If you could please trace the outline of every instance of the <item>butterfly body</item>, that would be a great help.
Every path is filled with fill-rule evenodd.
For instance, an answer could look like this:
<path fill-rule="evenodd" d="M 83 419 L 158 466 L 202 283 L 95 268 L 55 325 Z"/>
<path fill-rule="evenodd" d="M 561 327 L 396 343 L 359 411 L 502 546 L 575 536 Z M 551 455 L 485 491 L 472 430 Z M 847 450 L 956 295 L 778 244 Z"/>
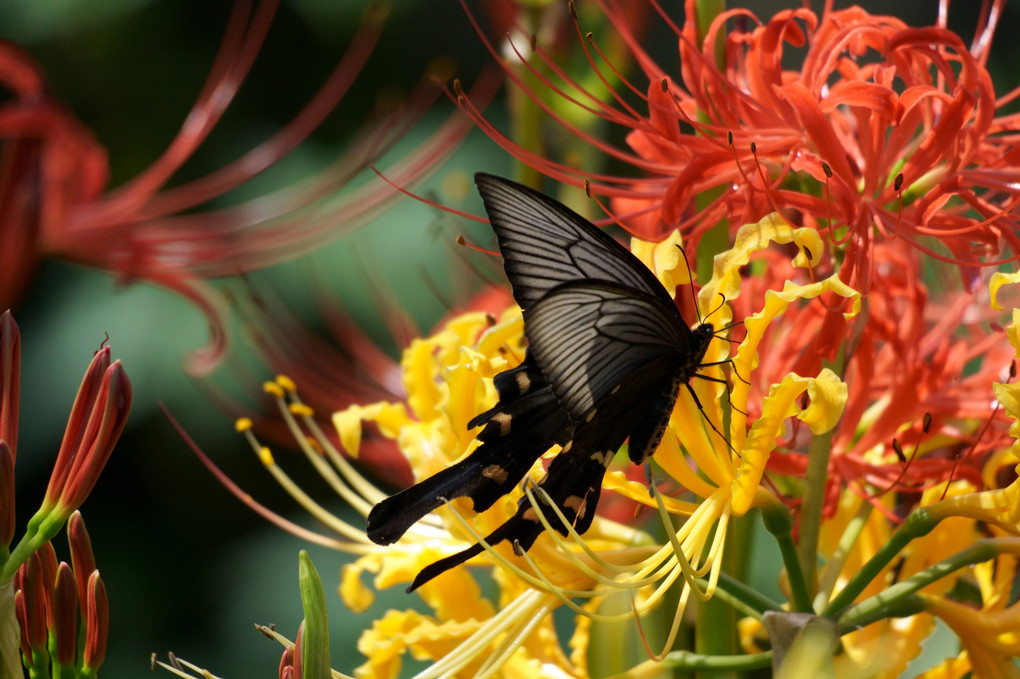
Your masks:
<path fill-rule="evenodd" d="M 475 178 L 497 239 L 515 300 L 523 310 L 525 335 L 529 344 L 524 363 L 493 378 L 499 399 L 493 408 L 473 418 L 468 427 L 485 426 L 477 436 L 482 444 L 457 464 L 379 503 L 368 516 L 368 537 L 384 545 L 396 540 L 416 521 L 447 499 L 471 496 L 475 511 L 482 511 L 515 488 L 534 463 L 554 443 L 562 446 L 539 484 L 580 534 L 590 527 L 606 467 L 629 437 L 629 457 L 640 464 L 654 453 L 664 433 L 680 388 L 694 377 L 714 334 L 711 325 L 701 324 L 692 331 L 684 321 L 670 295 L 647 268 L 620 244 L 568 208 L 536 191 L 496 176 L 478 174 Z M 528 550 L 543 528 L 532 505 L 523 497 L 516 514 L 485 539 L 491 545 L 507 539 Z M 408 591 L 483 551 L 478 544 L 422 569 Z M 545 517 L 561 534 L 567 531 L 551 510 Z"/>

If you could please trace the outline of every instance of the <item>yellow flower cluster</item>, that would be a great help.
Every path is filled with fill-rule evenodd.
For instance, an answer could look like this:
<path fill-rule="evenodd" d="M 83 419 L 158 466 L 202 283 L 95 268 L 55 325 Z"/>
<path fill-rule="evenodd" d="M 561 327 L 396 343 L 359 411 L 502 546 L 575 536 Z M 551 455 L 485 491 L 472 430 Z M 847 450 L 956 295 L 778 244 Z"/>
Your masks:
<path fill-rule="evenodd" d="M 680 395 L 655 459 L 659 473 L 688 492 L 689 500 L 650 494 L 648 484 L 630 481 L 623 471 L 610 469 L 602 487 L 640 504 L 659 508 L 669 533 L 663 542 L 636 528 L 598 518 L 585 536 L 566 540 L 548 530 L 527 554 L 516 556 L 511 545 L 500 544 L 469 563 L 504 566 L 492 572 L 500 591 L 496 607 L 481 598 L 481 590 L 463 567 L 451 570 L 421 588 L 421 595 L 435 612 L 434 618 L 412 611 L 391 611 L 362 637 L 361 648 L 370 659 L 358 676 L 391 677 L 403 652 L 437 663 L 420 677 L 442 676 L 458 671 L 484 676 L 488 668 L 503 666 L 503 676 L 514 676 L 508 662 L 527 659 L 533 676 L 553 676 L 547 668 L 535 675 L 535 661 L 574 677 L 586 660 L 588 624 L 579 624 L 569 646 L 575 650 L 572 659 L 561 654 L 549 613 L 563 605 L 602 624 L 641 616 L 653 609 L 678 579 L 684 583 L 672 626 L 662 647 L 670 648 L 690 593 L 706 599 L 716 590 L 728 520 L 772 496 L 759 487 L 765 464 L 791 417 L 799 418 L 816 435 L 831 429 L 841 416 L 847 387 L 827 368 L 815 377 L 788 375 L 770 389 L 761 406 L 761 415 L 747 428 L 748 379 L 757 366 L 756 349 L 768 325 L 791 304 L 829 292 L 851 299 L 851 316 L 859 309 L 859 294 L 834 278 L 767 293 L 763 310 L 745 321 L 747 332 L 732 360 L 732 384 L 693 379 L 697 401 L 686 391 Z M 520 311 L 511 307 L 497 320 L 475 312 L 454 318 L 429 338 L 417 340 L 405 351 L 402 364 L 408 402 L 354 406 L 333 417 L 345 450 L 356 456 L 365 420 L 373 423 L 383 435 L 396 440 L 419 480 L 467 456 L 478 444 L 465 424 L 496 401 L 491 377 L 523 360 L 525 345 Z M 349 607 L 362 611 L 374 598 L 361 576 L 374 573 L 376 589 L 410 581 L 418 570 L 491 532 L 514 514 L 522 492 L 534 492 L 526 480 L 521 489 L 475 517 L 468 501 L 456 500 L 421 522 L 394 545 L 367 555 L 345 568 L 341 593 Z M 713 279 L 700 293 L 699 308 L 718 329 L 733 318 L 724 302 L 740 295 L 740 270 L 756 252 L 774 243 L 796 243 L 799 266 L 811 264 L 806 254 L 824 251 L 815 230 L 793 228 L 775 215 L 741 229 L 733 249 L 717 257 Z M 632 250 L 670 291 L 689 280 L 676 235 L 657 245 L 634 239 Z M 599 612 L 599 603 L 615 592 L 630 593 L 631 610 L 612 614 Z M 726 362 L 729 346 L 720 340 L 711 346 L 705 362 Z M 705 369 L 706 376 L 724 379 L 722 365 Z M 544 470 L 539 460 L 530 477 L 537 481 Z M 730 423 L 726 437 L 716 423 Z M 804 408 L 798 403 L 805 393 L 810 403 Z M 670 515 L 679 518 L 680 528 L 673 528 Z M 649 646 L 649 655 L 662 657 Z"/>

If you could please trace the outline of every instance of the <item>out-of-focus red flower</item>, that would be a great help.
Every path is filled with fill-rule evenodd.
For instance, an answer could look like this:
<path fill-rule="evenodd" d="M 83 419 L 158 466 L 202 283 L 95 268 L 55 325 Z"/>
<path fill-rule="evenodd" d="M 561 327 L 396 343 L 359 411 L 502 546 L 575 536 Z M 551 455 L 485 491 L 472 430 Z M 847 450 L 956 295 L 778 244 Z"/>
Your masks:
<path fill-rule="evenodd" d="M 623 20 L 629 4 L 608 0 L 601 3 L 615 33 L 625 40 L 649 85 L 624 84 L 613 98 L 585 88 L 595 81 L 608 86 L 612 79 L 562 79 L 514 77 L 516 86 L 538 103 L 554 95 L 580 115 L 596 116 L 626 132 L 626 149 L 612 143 L 608 134 L 592 135 L 549 105 L 545 109 L 567 135 L 580 135 L 613 162 L 628 165 L 639 177 L 604 173 L 601 168 L 538 155 L 500 133 L 463 97 L 462 106 L 494 139 L 522 161 L 554 179 L 577 185 L 590 178 L 592 191 L 612 197 L 614 212 L 632 231 L 655 238 L 678 228 L 694 243 L 720 221 L 737 228 L 779 208 L 827 234 L 841 250 L 841 277 L 861 290 L 868 290 L 875 242 L 900 238 L 922 252 L 968 267 L 993 264 L 1020 251 L 1016 220 L 1008 213 L 1020 200 L 1020 156 L 1015 148 L 1020 116 L 998 114 L 1017 92 L 998 98 L 985 64 L 1002 1 L 987 3 L 972 47 L 945 26 L 944 11 L 937 26 L 913 28 L 893 17 L 872 15 L 858 7 L 835 11 L 828 2 L 821 16 L 806 8 L 783 11 L 763 22 L 745 8 L 719 13 L 704 33 L 699 32 L 694 0 L 686 0 L 686 21 L 679 28 L 661 13 L 678 38 L 681 68 L 678 74 L 655 63 Z M 598 35 L 589 38 L 593 69 L 616 77 L 614 64 L 599 60 Z M 622 94 L 642 95 L 644 106 L 631 106 Z M 804 54 L 793 70 L 786 49 Z M 1012 252 L 1000 258 L 1005 243 Z"/>
<path fill-rule="evenodd" d="M 386 182 L 375 181 L 336 196 L 352 179 L 394 145 L 432 103 L 439 89 L 426 77 L 400 109 L 376 117 L 355 136 L 356 140 L 328 169 L 302 183 L 227 208 L 197 210 L 208 201 L 238 187 L 279 160 L 306 138 L 338 104 L 370 55 L 380 32 L 384 12 L 370 8 L 349 48 L 320 90 L 283 129 L 233 162 L 201 178 L 167 189 L 167 182 L 207 138 L 231 102 L 261 48 L 279 0 L 265 0 L 253 8 L 250 2 L 236 2 L 218 54 L 192 110 L 162 156 L 136 177 L 115 189 L 108 189 L 108 160 L 104 148 L 67 108 L 51 96 L 39 66 L 21 47 L 0 40 L 0 85 L 9 93 L 0 109 L 0 243 L 0 309 L 11 305 L 23 295 L 41 258 L 55 257 L 107 270 L 124 282 L 147 281 L 170 289 L 193 301 L 211 321 L 211 344 L 193 356 L 189 367 L 196 372 L 206 372 L 222 354 L 226 344 L 222 302 L 207 279 L 244 273 L 301 255 L 372 217 L 398 193 Z M 409 185 L 451 151 L 471 124 L 456 115 L 386 173 L 396 185 Z"/>

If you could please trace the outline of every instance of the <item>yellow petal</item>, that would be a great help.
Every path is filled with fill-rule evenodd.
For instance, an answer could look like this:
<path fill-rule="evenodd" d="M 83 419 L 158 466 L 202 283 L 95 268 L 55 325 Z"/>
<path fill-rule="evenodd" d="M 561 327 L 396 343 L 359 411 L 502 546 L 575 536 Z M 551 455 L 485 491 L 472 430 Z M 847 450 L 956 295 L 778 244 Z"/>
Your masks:
<path fill-rule="evenodd" d="M 411 422 L 404 405 L 399 403 L 380 402 L 365 406 L 353 405 L 344 410 L 334 413 L 332 417 L 333 424 L 338 433 L 341 444 L 346 452 L 353 457 L 357 457 L 360 446 L 362 430 L 362 422 L 366 420 L 375 421 L 383 435 L 392 438 L 396 438 L 402 427 Z"/>
<path fill-rule="evenodd" d="M 852 300 L 851 310 L 843 314 L 848 319 L 860 311 L 860 293 L 845 284 L 835 275 L 822 281 L 805 285 L 799 285 L 787 281 L 782 292 L 768 291 L 765 296 L 765 305 L 762 311 L 746 318 L 744 322 L 746 332 L 734 358 L 733 368 L 735 372 L 745 378 L 756 368 L 759 360 L 757 350 L 767 328 L 775 318 L 783 314 L 790 304 L 797 300 L 815 298 L 827 292 L 832 292 Z M 731 424 L 731 440 L 734 447 L 739 450 L 742 446 L 745 428 L 745 419 L 735 408 Z M 731 392 L 732 402 L 741 410 L 746 410 L 746 405 L 749 387 L 743 380 L 734 380 Z"/>
<path fill-rule="evenodd" d="M 422 420 L 432 419 L 438 415 L 440 392 L 437 382 L 437 369 L 433 353 L 436 349 L 436 343 L 433 337 L 428 339 L 414 339 L 411 344 L 403 353 L 401 364 L 405 389 L 408 395 L 408 404 L 417 417 Z"/>
<path fill-rule="evenodd" d="M 672 296 L 677 286 L 690 284 L 690 271 L 679 247 L 682 243 L 682 239 L 678 231 L 674 231 L 664 240 L 657 243 L 646 241 L 636 238 L 631 239 L 630 251 L 649 268 Z"/>
<path fill-rule="evenodd" d="M 817 379 L 801 377 L 792 373 L 784 377 L 780 383 L 771 387 L 768 395 L 762 402 L 762 415 L 753 424 L 746 443 L 741 452 L 741 462 L 732 485 L 732 507 L 734 514 L 741 515 L 749 509 L 755 496 L 765 466 L 779 436 L 785 431 L 785 420 L 793 415 L 806 416 L 816 436 L 832 427 L 842 413 L 846 398 L 846 386 L 828 369 L 822 371 Z M 819 403 L 812 401 L 815 410 L 810 408 L 802 413 L 796 399 L 806 391 L 819 395 Z"/>
<path fill-rule="evenodd" d="M 826 433 L 834 428 L 843 413 L 848 396 L 848 387 L 831 369 L 825 368 L 819 374 L 817 378 L 810 380 L 807 388 L 810 404 L 798 416 L 811 430 L 813 434 L 817 436 Z"/>
<path fill-rule="evenodd" d="M 341 581 L 338 590 L 341 599 L 350 610 L 355 613 L 361 613 L 368 609 L 374 602 L 375 598 L 373 590 L 366 586 L 360 578 L 364 570 L 363 562 L 359 560 L 355 562 L 344 565 L 341 570 Z"/>
<path fill-rule="evenodd" d="M 792 262 L 797 266 L 805 266 L 809 262 L 804 256 L 805 250 L 810 252 L 812 265 L 818 262 L 824 251 L 824 246 L 816 230 L 808 228 L 792 228 L 779 214 L 771 213 L 757 223 L 744 225 L 739 229 L 732 248 L 714 257 L 712 280 L 698 293 L 699 305 L 703 313 L 719 303 L 717 297 L 721 294 L 729 300 L 738 298 L 741 288 L 741 278 L 740 269 L 750 261 L 750 256 L 755 252 L 767 248 L 771 242 L 782 244 L 793 242 L 798 245 L 801 252 Z"/>
<path fill-rule="evenodd" d="M 400 675 L 403 655 L 408 652 L 417 660 L 438 660 L 478 629 L 479 625 L 476 621 L 440 623 L 414 610 L 399 611 L 390 610 L 359 637 L 358 650 L 370 659 L 355 671 L 358 678 L 394 679 Z"/>
<path fill-rule="evenodd" d="M 991 306 L 997 310 L 1004 310 L 997 300 L 997 295 L 998 291 L 1003 285 L 1020 283 L 1020 271 L 1012 273 L 994 272 L 989 280 L 990 302 Z"/>

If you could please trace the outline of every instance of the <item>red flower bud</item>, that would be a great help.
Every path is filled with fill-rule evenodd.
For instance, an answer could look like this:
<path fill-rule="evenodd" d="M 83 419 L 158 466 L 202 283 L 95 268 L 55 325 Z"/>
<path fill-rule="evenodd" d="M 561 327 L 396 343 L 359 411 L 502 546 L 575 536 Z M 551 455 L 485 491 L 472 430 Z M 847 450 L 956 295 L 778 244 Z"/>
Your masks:
<path fill-rule="evenodd" d="M 98 669 L 105 659 L 109 628 L 109 612 L 108 601 L 105 587 L 100 577 L 99 571 L 95 571 L 89 576 L 85 610 L 86 630 L 86 638 L 83 657 L 84 667 L 94 671 Z"/>
<path fill-rule="evenodd" d="M 39 516 L 55 512 L 50 521 L 59 525 L 87 498 L 106 463 L 126 423 L 132 400 L 131 384 L 119 360 L 110 365 L 110 349 L 106 346 L 95 355 L 84 377 L 70 415 L 64 437 Z"/>
<path fill-rule="evenodd" d="M 21 630 L 23 655 L 36 665 L 34 656 L 40 653 L 45 654 L 47 640 L 46 617 L 46 599 L 42 559 L 34 553 L 19 569 L 17 587 L 20 591 L 20 601 L 16 601 L 17 607 L 16 612 Z"/>
<path fill-rule="evenodd" d="M 80 511 L 75 511 L 69 519 L 67 530 L 68 541 L 70 549 L 72 569 L 76 580 L 78 599 L 83 602 L 87 600 L 87 583 L 90 576 L 97 568 L 91 542 L 82 517 Z"/>
<path fill-rule="evenodd" d="M 55 662 L 67 667 L 73 666 L 77 656 L 77 623 L 78 597 L 74 574 L 67 563 L 61 563 L 58 568 L 51 603 L 48 609 L 48 626 L 55 642 L 53 649 Z"/>

